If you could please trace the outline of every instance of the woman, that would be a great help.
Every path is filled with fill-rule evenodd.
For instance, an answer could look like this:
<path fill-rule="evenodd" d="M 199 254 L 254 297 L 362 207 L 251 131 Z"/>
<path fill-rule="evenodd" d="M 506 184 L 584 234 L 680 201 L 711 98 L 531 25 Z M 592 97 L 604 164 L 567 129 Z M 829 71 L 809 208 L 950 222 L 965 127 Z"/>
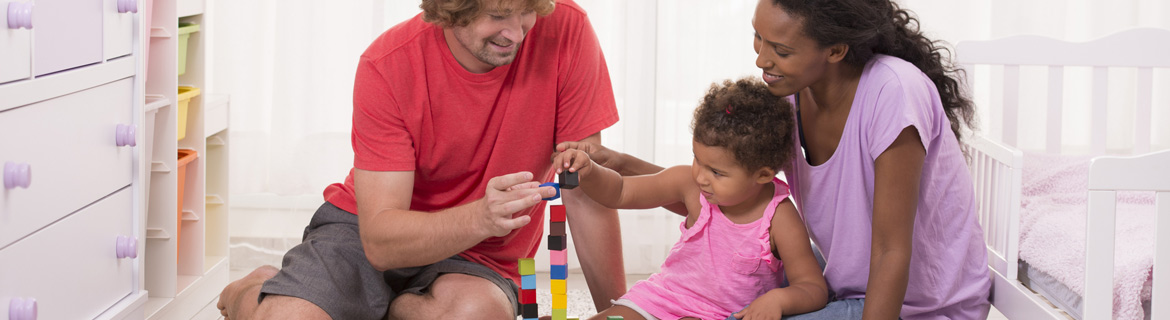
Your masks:
<path fill-rule="evenodd" d="M 760 0 L 754 16 L 756 63 L 774 96 L 791 98 L 796 108 L 799 154 L 787 176 L 810 236 L 825 258 L 824 273 L 833 297 L 825 308 L 792 319 L 935 319 L 985 319 L 989 308 L 990 279 L 981 229 L 976 218 L 973 188 L 959 140 L 963 126 L 971 127 L 974 112 L 972 102 L 963 94 L 954 68 L 944 58 L 947 53 L 919 32 L 916 19 L 889 0 Z M 598 146 L 567 143 L 557 147 L 584 149 L 600 164 L 628 174 L 656 172 L 660 168 Z"/>

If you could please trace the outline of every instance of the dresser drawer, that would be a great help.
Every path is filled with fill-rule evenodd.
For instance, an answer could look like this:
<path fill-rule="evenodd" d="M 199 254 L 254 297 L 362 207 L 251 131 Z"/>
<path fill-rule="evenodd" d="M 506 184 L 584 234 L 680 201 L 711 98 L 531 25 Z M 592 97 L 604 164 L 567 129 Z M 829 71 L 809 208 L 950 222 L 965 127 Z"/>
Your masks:
<path fill-rule="evenodd" d="M 34 74 L 38 76 L 85 65 L 100 62 L 103 55 L 103 10 L 105 0 L 34 0 L 33 16 L 34 32 Z"/>
<path fill-rule="evenodd" d="M 135 11 L 142 12 L 143 8 L 139 8 L 139 0 L 102 0 L 104 4 L 103 12 L 104 16 L 104 55 L 105 59 L 110 59 L 130 54 L 132 51 L 134 24 L 135 16 L 143 13 L 135 13 Z"/>
<path fill-rule="evenodd" d="M 0 316 L 7 317 L 11 299 L 36 299 L 38 319 L 92 319 L 132 293 L 134 285 L 137 258 L 118 258 L 118 236 L 134 236 L 133 189 L 128 187 L 9 246 L 0 250 Z M 139 241 L 136 246 L 143 246 L 144 242 Z M 142 252 L 135 247 L 132 252 Z"/>
<path fill-rule="evenodd" d="M 0 166 L 25 166 L 30 174 L 5 170 L 1 172 L 8 180 L 10 175 L 27 178 L 28 187 L 0 185 L 0 248 L 46 225 L 131 183 L 133 176 L 134 151 L 132 147 L 116 145 L 119 125 L 132 125 L 132 106 L 133 78 L 127 78 L 101 86 L 37 103 L 0 112 Z"/>
<path fill-rule="evenodd" d="M 31 46 L 32 30 L 23 27 L 24 10 L 20 10 L 32 2 L 28 0 L 11 1 L 7 0 L 0 0 L 0 83 L 29 78 L 31 74 Z M 11 3 L 16 11 L 14 24 L 10 27 L 8 10 Z"/>

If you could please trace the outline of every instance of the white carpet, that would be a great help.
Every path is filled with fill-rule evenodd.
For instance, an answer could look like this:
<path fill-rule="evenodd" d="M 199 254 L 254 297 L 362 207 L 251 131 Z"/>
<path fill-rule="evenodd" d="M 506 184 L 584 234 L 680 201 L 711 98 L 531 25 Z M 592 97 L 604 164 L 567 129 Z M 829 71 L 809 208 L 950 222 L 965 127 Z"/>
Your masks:
<path fill-rule="evenodd" d="M 596 310 L 589 292 L 583 290 L 571 289 L 567 291 L 567 314 L 568 318 L 578 318 L 583 319 L 596 314 Z M 547 315 L 551 315 L 551 294 L 549 289 L 545 288 L 537 288 L 537 302 L 539 306 L 539 314 L 543 316 Z"/>

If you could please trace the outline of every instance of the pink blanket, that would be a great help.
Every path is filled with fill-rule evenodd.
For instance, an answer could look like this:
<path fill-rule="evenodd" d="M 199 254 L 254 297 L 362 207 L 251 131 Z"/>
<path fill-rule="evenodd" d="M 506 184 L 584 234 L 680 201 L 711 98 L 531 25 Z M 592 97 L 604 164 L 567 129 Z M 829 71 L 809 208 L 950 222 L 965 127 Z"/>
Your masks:
<path fill-rule="evenodd" d="M 1039 270 L 1050 275 L 1083 297 L 1085 276 L 1085 226 L 1087 206 L 1087 175 L 1091 157 L 1083 156 L 1059 156 L 1040 154 L 1025 154 L 1023 173 L 1020 248 L 1020 258 Z M 1143 319 L 1142 301 L 1148 301 L 1151 296 L 1150 283 L 1153 265 L 1155 212 L 1153 192 L 1117 192 L 1117 203 L 1114 291 L 1114 319 Z"/>

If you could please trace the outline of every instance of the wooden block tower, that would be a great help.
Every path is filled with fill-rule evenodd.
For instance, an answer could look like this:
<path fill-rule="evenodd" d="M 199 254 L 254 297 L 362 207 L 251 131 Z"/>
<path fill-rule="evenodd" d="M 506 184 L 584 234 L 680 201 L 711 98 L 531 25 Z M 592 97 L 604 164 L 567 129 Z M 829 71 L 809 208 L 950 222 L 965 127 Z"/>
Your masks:
<path fill-rule="evenodd" d="M 538 319 L 538 305 L 536 301 L 536 288 L 535 261 L 531 258 L 521 258 L 518 262 L 519 273 L 521 277 L 520 303 L 522 308 L 522 318 L 526 320 L 531 319 Z"/>
<path fill-rule="evenodd" d="M 567 252 L 566 248 L 567 244 L 566 230 L 565 226 L 566 220 L 566 213 L 564 205 L 554 205 L 550 207 L 550 234 L 548 237 L 548 248 L 550 251 L 550 285 L 552 300 L 552 320 L 566 320 L 567 302 Z"/>

